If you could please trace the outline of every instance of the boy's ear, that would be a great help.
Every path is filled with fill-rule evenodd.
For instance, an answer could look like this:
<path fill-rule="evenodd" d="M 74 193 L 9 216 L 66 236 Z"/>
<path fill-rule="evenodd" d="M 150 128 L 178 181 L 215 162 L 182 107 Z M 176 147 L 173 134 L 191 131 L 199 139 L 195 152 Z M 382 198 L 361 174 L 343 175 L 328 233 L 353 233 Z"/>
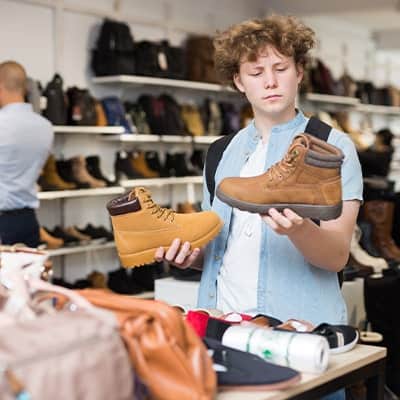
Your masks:
<path fill-rule="evenodd" d="M 304 76 L 304 68 L 301 64 L 297 64 L 296 67 L 297 74 L 298 80 L 298 84 L 300 84 Z"/>
<path fill-rule="evenodd" d="M 239 73 L 235 73 L 233 77 L 233 80 L 236 87 L 240 92 L 244 93 L 245 90 L 241 81 Z"/>

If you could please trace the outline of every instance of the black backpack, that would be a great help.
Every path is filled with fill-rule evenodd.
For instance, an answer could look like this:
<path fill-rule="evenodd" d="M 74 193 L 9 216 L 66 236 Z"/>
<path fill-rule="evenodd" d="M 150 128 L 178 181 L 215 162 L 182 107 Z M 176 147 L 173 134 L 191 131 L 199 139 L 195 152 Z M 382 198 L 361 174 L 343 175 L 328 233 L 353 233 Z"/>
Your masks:
<path fill-rule="evenodd" d="M 46 97 L 47 101 L 46 107 L 42 114 L 53 124 L 56 125 L 67 125 L 67 101 L 66 96 L 63 90 L 63 79 L 59 74 L 55 74 L 52 79 L 47 85 L 43 93 L 43 96 Z"/>
<path fill-rule="evenodd" d="M 135 74 L 134 43 L 129 27 L 126 23 L 114 21 L 107 19 L 103 22 L 95 49 L 93 50 L 91 66 L 95 74 L 99 76 L 125 74 Z"/>
<path fill-rule="evenodd" d="M 211 144 L 206 155 L 205 176 L 207 187 L 210 194 L 210 204 L 212 205 L 215 194 L 215 173 L 219 163 L 225 150 L 237 133 L 234 133 L 223 137 Z M 316 118 L 311 117 L 305 129 L 305 132 L 322 140 L 327 141 L 329 137 L 332 127 Z M 339 271 L 338 276 L 339 282 L 341 287 L 343 280 L 343 271 Z M 319 221 L 313 221 L 319 225 Z"/>
<path fill-rule="evenodd" d="M 97 124 L 96 102 L 87 89 L 80 89 L 76 87 L 72 87 L 67 90 L 68 100 L 68 121 L 70 125 L 89 126 L 93 126 Z"/>

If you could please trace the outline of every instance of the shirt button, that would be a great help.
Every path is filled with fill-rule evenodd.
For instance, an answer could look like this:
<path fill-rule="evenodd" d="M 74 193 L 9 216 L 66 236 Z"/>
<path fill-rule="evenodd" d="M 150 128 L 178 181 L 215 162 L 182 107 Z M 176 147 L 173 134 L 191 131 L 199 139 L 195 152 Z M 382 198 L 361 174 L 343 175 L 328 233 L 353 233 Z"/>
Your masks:
<path fill-rule="evenodd" d="M 222 258 L 218 255 L 217 255 L 214 257 L 215 261 L 218 261 Z"/>
<path fill-rule="evenodd" d="M 214 294 L 212 293 L 210 293 L 209 296 L 209 298 L 214 298 Z"/>

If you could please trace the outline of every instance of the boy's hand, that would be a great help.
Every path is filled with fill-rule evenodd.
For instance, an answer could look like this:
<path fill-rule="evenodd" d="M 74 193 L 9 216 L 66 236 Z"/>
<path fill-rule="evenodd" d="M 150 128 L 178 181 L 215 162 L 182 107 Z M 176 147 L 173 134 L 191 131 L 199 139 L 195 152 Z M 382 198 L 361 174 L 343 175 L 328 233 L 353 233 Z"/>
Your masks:
<path fill-rule="evenodd" d="M 155 259 L 159 262 L 164 260 L 179 268 L 185 269 L 192 267 L 195 262 L 199 256 L 201 251 L 198 247 L 192 250 L 190 248 L 190 242 L 184 242 L 181 246 L 181 240 L 177 238 L 176 240 L 175 238 L 170 246 L 166 252 L 163 247 L 158 248 L 155 253 Z"/>
<path fill-rule="evenodd" d="M 289 235 L 299 230 L 304 223 L 304 219 L 291 210 L 287 208 L 284 209 L 282 213 L 278 211 L 274 208 L 271 208 L 267 214 L 261 216 L 264 221 L 278 234 L 283 235 Z"/>

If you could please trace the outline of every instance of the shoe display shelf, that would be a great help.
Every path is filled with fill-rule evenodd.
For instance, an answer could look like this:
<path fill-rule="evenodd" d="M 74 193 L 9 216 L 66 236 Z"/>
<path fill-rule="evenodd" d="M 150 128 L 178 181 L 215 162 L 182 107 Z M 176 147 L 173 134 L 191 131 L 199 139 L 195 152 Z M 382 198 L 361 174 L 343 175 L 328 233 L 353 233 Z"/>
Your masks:
<path fill-rule="evenodd" d="M 301 103 L 309 103 L 315 106 L 319 105 L 324 108 L 343 108 L 349 111 L 353 111 L 366 114 L 399 117 L 400 115 L 400 107 L 389 106 L 369 104 L 360 103 L 360 99 L 351 97 L 330 95 L 314 93 L 307 93 L 301 97 L 299 101 Z"/>
<path fill-rule="evenodd" d="M 57 249 L 51 250 L 47 250 L 51 258 L 52 257 L 61 256 L 86 252 L 102 250 L 103 249 L 108 249 L 115 248 L 115 243 L 113 242 L 106 242 L 108 243 L 96 244 L 91 244 L 78 246 L 68 247 L 64 247 Z"/>
<path fill-rule="evenodd" d="M 120 182 L 121 186 L 128 189 L 137 186 L 161 186 L 180 185 L 203 184 L 203 176 L 189 176 L 187 177 L 172 177 L 162 178 L 140 179 L 124 180 Z"/>
<path fill-rule="evenodd" d="M 193 81 L 162 78 L 130 75 L 116 75 L 114 76 L 110 76 L 96 77 L 92 78 L 92 82 L 98 84 L 108 84 L 117 85 L 115 84 L 125 85 L 146 86 L 163 87 L 182 88 L 182 89 L 199 91 L 214 92 L 237 94 L 237 92 L 226 86 L 210 83 Z"/>
<path fill-rule="evenodd" d="M 130 142 L 135 143 L 149 143 L 182 144 L 182 143 L 189 144 L 201 144 L 208 145 L 212 143 L 222 136 L 196 136 L 194 137 L 190 136 L 170 135 L 136 134 L 122 134 L 120 135 L 105 135 L 100 137 L 101 140 L 108 141 Z"/>
<path fill-rule="evenodd" d="M 125 129 L 121 126 L 72 126 L 54 125 L 53 127 L 54 133 L 59 134 L 94 134 L 98 135 L 99 134 L 116 135 L 125 134 Z"/>
<path fill-rule="evenodd" d="M 70 198 L 77 197 L 100 196 L 115 195 L 121 194 L 125 192 L 124 188 L 120 186 L 113 187 L 100 188 L 86 189 L 65 190 L 57 191 L 49 191 L 39 192 L 38 195 L 39 200 L 50 200 Z"/>

